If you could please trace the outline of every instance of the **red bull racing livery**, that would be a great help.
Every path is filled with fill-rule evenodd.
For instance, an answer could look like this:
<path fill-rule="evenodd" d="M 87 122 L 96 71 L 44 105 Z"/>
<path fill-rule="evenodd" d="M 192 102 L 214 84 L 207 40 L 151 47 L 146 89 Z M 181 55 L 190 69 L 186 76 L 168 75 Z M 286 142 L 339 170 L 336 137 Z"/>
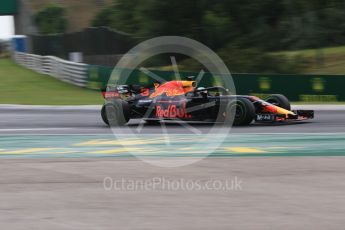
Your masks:
<path fill-rule="evenodd" d="M 196 82 L 191 80 L 185 81 L 170 81 L 160 84 L 156 83 L 151 87 L 144 87 L 136 85 L 110 85 L 102 92 L 105 99 L 105 103 L 102 108 L 101 114 L 104 122 L 109 125 L 124 125 L 131 119 L 143 119 L 149 122 L 154 122 L 162 120 L 174 120 L 208 122 L 219 122 L 237 125 L 248 125 L 253 122 L 269 122 L 300 121 L 314 118 L 314 111 L 308 110 L 300 110 L 292 111 L 290 104 L 287 98 L 280 94 L 273 94 L 264 100 L 254 96 L 244 95 L 231 95 L 228 90 L 220 86 L 204 88 L 196 86 Z"/>

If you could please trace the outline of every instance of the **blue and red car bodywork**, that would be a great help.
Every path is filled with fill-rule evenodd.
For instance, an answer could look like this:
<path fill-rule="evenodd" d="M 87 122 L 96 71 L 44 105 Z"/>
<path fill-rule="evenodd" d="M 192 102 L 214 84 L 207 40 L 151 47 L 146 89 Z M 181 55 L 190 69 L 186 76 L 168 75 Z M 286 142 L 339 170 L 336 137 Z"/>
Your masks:
<path fill-rule="evenodd" d="M 108 124 L 106 108 L 120 103 L 122 107 L 122 114 L 126 121 L 133 118 L 138 118 L 148 120 L 178 120 L 189 121 L 212 122 L 226 122 L 229 111 L 229 106 L 235 105 L 234 117 L 235 121 L 240 116 L 247 116 L 246 121 L 237 123 L 239 125 L 245 125 L 250 123 L 254 120 L 257 122 L 275 122 L 292 120 L 299 121 L 310 119 L 314 117 L 314 111 L 308 110 L 300 110 L 294 111 L 290 110 L 290 105 L 280 105 L 278 99 L 277 103 L 267 100 L 263 100 L 257 97 L 248 95 L 230 95 L 227 89 L 220 87 L 196 88 L 196 83 L 193 81 L 170 81 L 160 85 L 156 84 L 153 88 L 129 85 L 113 86 L 109 86 L 102 92 L 106 101 L 102 111 L 103 120 Z M 119 106 L 115 109 L 121 109 Z"/>

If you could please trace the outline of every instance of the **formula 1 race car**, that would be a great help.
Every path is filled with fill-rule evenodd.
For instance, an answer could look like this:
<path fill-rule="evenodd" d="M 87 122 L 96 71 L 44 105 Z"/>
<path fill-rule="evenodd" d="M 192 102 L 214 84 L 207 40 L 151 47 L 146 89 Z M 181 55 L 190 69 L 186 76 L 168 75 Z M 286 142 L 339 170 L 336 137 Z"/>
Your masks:
<path fill-rule="evenodd" d="M 196 81 L 190 80 L 184 81 L 170 81 L 160 84 L 156 83 L 151 87 L 144 87 L 136 85 L 110 85 L 102 91 L 105 102 L 102 108 L 101 115 L 103 120 L 106 124 L 118 126 L 126 124 L 132 118 L 143 119 L 150 124 L 162 120 L 168 120 L 210 122 L 220 122 L 232 124 L 237 126 L 248 125 L 253 122 L 267 122 L 300 121 L 314 118 L 314 111 L 308 110 L 303 110 L 291 111 L 290 103 L 286 97 L 280 94 L 274 94 L 263 100 L 255 96 L 239 95 L 230 95 L 229 91 L 223 87 L 218 86 L 205 88 L 196 88 Z"/>

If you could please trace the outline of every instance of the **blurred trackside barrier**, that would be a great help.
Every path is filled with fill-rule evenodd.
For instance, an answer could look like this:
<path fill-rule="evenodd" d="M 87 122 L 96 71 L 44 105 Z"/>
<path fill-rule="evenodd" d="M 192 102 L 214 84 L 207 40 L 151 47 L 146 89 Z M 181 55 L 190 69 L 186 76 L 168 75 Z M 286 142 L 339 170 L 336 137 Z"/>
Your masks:
<path fill-rule="evenodd" d="M 255 95 L 262 97 L 276 93 L 280 93 L 286 95 L 291 101 L 312 102 L 330 102 L 345 101 L 345 75 L 290 75 L 268 74 L 232 74 L 236 89 L 236 94 Z M 43 56 L 17 52 L 13 54 L 14 60 L 19 64 L 38 72 L 50 75 L 60 80 L 82 87 L 98 90 L 106 86 L 111 75 L 113 68 L 109 67 L 83 64 L 68 61 L 52 56 Z M 130 72 L 130 77 L 126 80 L 126 84 L 131 84 L 152 85 L 154 80 L 139 70 L 135 69 Z M 221 79 L 220 75 L 212 75 L 209 73 L 205 73 L 199 86 L 203 87 L 221 85 Z M 168 80 L 175 79 L 173 71 L 168 71 L 150 70 L 162 78 Z M 196 76 L 200 73 L 190 72 L 180 72 L 181 78 L 192 75 Z"/>
<path fill-rule="evenodd" d="M 57 56 L 63 58 L 68 57 L 69 53 L 74 52 L 81 52 L 86 59 L 94 57 L 94 55 L 103 55 L 124 54 L 135 45 L 138 44 L 137 39 L 132 38 L 132 35 L 119 31 L 105 27 L 90 27 L 78 32 L 58 34 L 48 35 L 28 35 L 32 44 L 32 53 L 40 55 L 48 55 Z M 97 63 L 88 63 L 91 64 L 99 64 Z"/>
<path fill-rule="evenodd" d="M 87 87 L 88 66 L 87 64 L 77 63 L 68 61 L 52 56 L 43 56 L 25 53 L 19 52 L 13 52 L 13 58 L 15 62 L 30 69 L 40 73 L 47 74 L 60 80 L 77 86 L 83 87 Z"/>
<path fill-rule="evenodd" d="M 236 89 L 236 94 L 249 95 L 255 95 L 263 98 L 272 94 L 278 93 L 286 95 L 291 101 L 312 102 L 330 102 L 345 101 L 345 75 L 322 75 L 270 74 L 232 74 Z M 105 87 L 112 72 L 113 68 L 109 67 L 90 65 L 88 71 L 88 88 L 97 89 Z M 126 82 L 128 84 L 133 84 L 152 85 L 154 80 L 139 70 L 133 70 Z M 205 73 L 203 78 L 199 85 L 201 87 L 205 87 L 219 85 L 221 80 L 220 76 L 213 76 L 209 73 Z M 165 71 L 151 70 L 152 72 L 165 79 L 168 80 L 174 79 L 174 71 Z M 181 78 L 192 75 L 196 76 L 200 73 L 190 72 L 180 72 Z"/>

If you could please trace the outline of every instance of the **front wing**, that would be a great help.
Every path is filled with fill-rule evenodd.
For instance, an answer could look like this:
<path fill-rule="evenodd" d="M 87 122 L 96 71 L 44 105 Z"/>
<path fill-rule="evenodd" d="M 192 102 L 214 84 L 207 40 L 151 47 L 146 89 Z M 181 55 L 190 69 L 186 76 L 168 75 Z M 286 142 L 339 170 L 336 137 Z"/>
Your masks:
<path fill-rule="evenodd" d="M 314 118 L 314 111 L 312 110 L 295 110 L 291 112 L 294 112 L 295 114 L 296 115 L 274 114 L 270 114 L 266 113 L 262 114 L 257 114 L 255 118 L 255 121 L 260 122 L 269 122 L 288 121 L 302 121 L 312 119 Z"/>

